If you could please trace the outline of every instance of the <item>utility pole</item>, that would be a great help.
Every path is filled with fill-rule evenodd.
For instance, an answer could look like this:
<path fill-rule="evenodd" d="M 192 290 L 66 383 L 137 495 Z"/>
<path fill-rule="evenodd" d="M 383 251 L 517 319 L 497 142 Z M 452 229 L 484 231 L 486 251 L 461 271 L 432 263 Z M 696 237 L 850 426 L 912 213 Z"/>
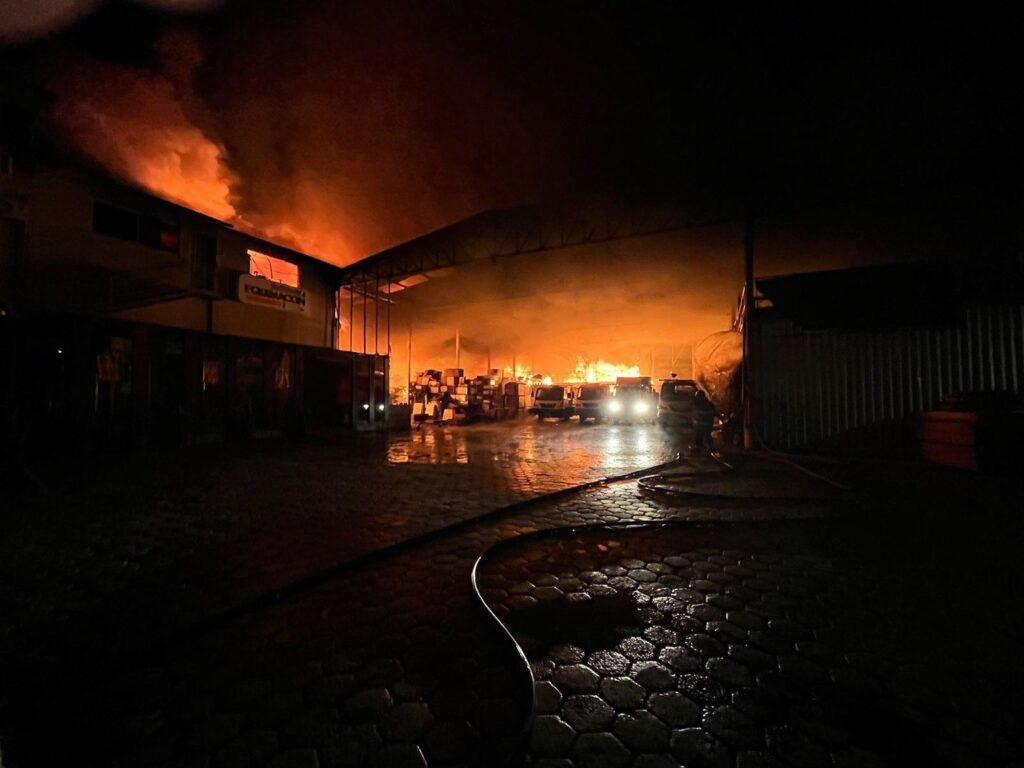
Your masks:
<path fill-rule="evenodd" d="M 754 219 L 752 212 L 747 215 L 744 233 L 744 266 L 745 270 L 744 283 L 743 341 L 742 395 L 744 432 L 743 430 L 744 449 L 749 450 L 753 447 L 754 441 L 752 411 L 752 376 L 754 364 L 752 353 L 752 324 L 754 316 Z"/>
<path fill-rule="evenodd" d="M 409 403 L 412 404 L 412 381 L 411 370 L 412 366 L 413 322 L 410 316 L 408 330 L 408 346 L 407 369 L 407 398 Z"/>
<path fill-rule="evenodd" d="M 460 348 L 461 344 L 460 333 L 459 329 L 457 327 L 455 335 L 455 368 L 460 368 Z"/>

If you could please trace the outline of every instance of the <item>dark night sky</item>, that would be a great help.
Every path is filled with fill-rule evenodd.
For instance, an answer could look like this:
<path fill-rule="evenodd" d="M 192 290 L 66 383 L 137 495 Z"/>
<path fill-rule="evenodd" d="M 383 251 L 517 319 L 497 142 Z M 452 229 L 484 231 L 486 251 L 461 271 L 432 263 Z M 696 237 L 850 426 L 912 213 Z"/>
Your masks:
<path fill-rule="evenodd" d="M 662 191 L 708 200 L 726 193 L 762 200 L 868 194 L 968 177 L 1002 185 L 1018 171 L 1020 28 L 1011 17 L 944 15 L 924 3 L 873 15 L 864 6 L 812 10 L 787 4 L 726 15 L 673 3 L 392 3 L 236 1 L 207 13 L 172 16 L 136 5 L 112 2 L 72 28 L 6 53 L 55 90 L 65 111 L 92 96 L 91 110 L 111 108 L 125 88 L 94 85 L 122 77 L 150 77 L 136 93 L 146 94 L 165 79 L 187 122 L 222 149 L 231 206 L 250 226 L 328 252 L 337 262 L 351 260 L 485 208 L 549 199 Z M 82 133 L 80 122 L 66 121 L 57 136 L 122 176 L 135 176 L 130 160 L 98 156 Z M 117 119 L 152 122 L 142 130 L 156 131 L 174 110 L 138 103 L 139 96 Z M 347 232 L 342 242 L 319 236 L 332 225 Z"/>

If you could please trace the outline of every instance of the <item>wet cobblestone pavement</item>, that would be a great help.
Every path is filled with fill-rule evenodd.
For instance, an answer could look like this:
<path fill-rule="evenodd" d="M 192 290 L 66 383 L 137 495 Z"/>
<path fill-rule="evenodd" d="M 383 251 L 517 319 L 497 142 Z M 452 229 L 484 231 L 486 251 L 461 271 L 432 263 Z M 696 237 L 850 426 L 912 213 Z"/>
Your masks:
<path fill-rule="evenodd" d="M 145 616 L 146 626 L 172 615 L 171 625 L 223 611 L 317 572 L 416 537 L 548 493 L 671 460 L 679 451 L 673 440 L 657 429 L 526 422 L 453 428 L 432 427 L 388 437 L 367 435 L 342 443 L 292 442 L 212 446 L 173 453 L 107 457 L 56 468 L 43 464 L 36 472 L 41 491 L 24 500 L 13 500 L 23 524 L 0 537 L 0 609 L 7 618 L 0 634 L 27 636 L 37 624 L 42 632 L 104 608 L 126 617 Z M 146 609 L 156 600 L 162 607 L 155 615 Z"/>
<path fill-rule="evenodd" d="M 534 674 L 537 712 L 530 735 L 529 755 L 537 766 L 755 766 L 1001 765 L 1021 754 L 1016 720 L 986 693 L 1007 685 L 999 667 L 983 684 L 969 635 L 956 631 L 920 604 L 925 585 L 906 583 L 868 553 L 849 549 L 850 538 L 817 523 L 671 527 L 635 530 L 596 530 L 521 540 L 483 562 L 478 580 L 488 601 L 527 651 Z"/>
<path fill-rule="evenodd" d="M 830 504 L 720 504 L 659 496 L 622 481 L 481 519 L 357 564 L 269 606 L 226 617 L 206 630 L 156 641 L 157 634 L 88 626 L 58 647 L 4 648 L 0 735 L 5 765 L 201 766 L 516 765 L 528 760 L 549 766 L 666 765 L 975 765 L 1011 764 L 1021 745 L 1013 727 L 1019 710 L 1020 636 L 1000 631 L 1000 616 L 929 572 L 908 571 L 892 557 L 906 546 L 902 539 L 872 550 L 869 526 L 839 518 Z M 479 566 L 485 597 L 524 644 L 537 679 L 536 718 L 531 720 L 530 668 L 500 624 L 485 611 L 470 588 L 469 576 L 478 555 L 504 540 Z M 688 527 L 591 533 L 559 532 L 542 539 L 520 538 L 538 531 L 588 525 L 684 521 Z M 681 468 L 699 472 L 720 467 L 690 460 Z M 582 604 L 602 605 L 598 612 L 578 614 Z"/>

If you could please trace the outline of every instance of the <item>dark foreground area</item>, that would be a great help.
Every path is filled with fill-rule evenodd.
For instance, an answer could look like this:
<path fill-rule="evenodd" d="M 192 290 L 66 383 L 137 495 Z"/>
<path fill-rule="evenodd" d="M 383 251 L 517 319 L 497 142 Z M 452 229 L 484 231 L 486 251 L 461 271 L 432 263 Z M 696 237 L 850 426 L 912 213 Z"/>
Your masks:
<path fill-rule="evenodd" d="M 656 429 L 517 424 L 479 429 L 439 429 L 380 444 L 224 446 L 186 455 L 120 457 L 26 490 L 6 521 L 0 549 L 5 620 L 0 649 L 0 748 L 6 768 L 49 765 L 286 766 L 538 764 L 554 766 L 759 765 L 1012 765 L 1019 753 L 1024 624 L 1020 616 L 1020 483 L 917 464 L 800 462 L 762 454 L 727 458 L 734 470 L 708 459 L 686 458 L 663 478 L 572 487 L 670 461 L 682 446 Z"/>

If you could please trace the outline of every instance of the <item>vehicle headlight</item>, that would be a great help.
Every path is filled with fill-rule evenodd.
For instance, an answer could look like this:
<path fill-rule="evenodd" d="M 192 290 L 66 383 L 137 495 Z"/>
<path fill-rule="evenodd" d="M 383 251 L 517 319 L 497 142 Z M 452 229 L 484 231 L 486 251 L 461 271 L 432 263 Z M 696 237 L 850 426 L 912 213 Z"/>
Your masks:
<path fill-rule="evenodd" d="M 637 401 L 639 402 L 634 403 L 633 408 L 634 412 L 639 413 L 644 413 L 648 411 L 649 407 L 648 403 L 641 401 Z"/>
<path fill-rule="evenodd" d="M 622 405 L 618 402 L 613 400 L 608 403 L 608 407 L 609 411 L 613 413 L 619 413 L 622 409 Z"/>

